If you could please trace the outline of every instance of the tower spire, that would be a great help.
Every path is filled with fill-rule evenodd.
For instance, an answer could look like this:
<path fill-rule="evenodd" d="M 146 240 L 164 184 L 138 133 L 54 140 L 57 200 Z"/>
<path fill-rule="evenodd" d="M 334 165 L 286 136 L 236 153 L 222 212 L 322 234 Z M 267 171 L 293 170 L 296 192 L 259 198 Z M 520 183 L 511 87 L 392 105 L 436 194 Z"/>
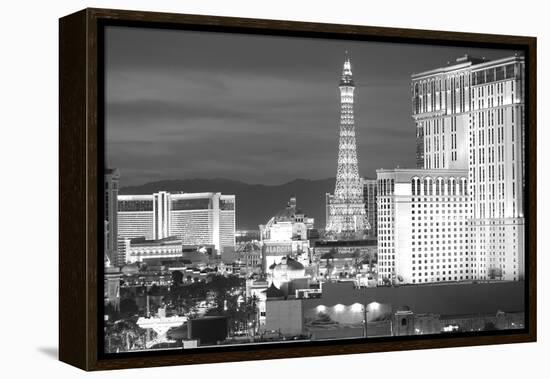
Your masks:
<path fill-rule="evenodd" d="M 346 57 L 344 62 L 342 74 L 340 84 L 340 86 L 346 85 L 350 86 L 354 86 L 352 71 L 351 66 L 351 62 L 346 49 Z"/>
<path fill-rule="evenodd" d="M 362 183 L 359 175 L 356 142 L 356 137 L 353 108 L 355 87 L 351 67 L 351 63 L 346 50 L 346 55 L 339 87 L 341 99 L 341 106 L 339 134 L 338 169 L 334 194 L 330 198 L 328 213 L 327 228 L 328 234 L 339 239 L 352 239 L 362 238 L 365 231 L 369 228 L 364 205 Z"/>

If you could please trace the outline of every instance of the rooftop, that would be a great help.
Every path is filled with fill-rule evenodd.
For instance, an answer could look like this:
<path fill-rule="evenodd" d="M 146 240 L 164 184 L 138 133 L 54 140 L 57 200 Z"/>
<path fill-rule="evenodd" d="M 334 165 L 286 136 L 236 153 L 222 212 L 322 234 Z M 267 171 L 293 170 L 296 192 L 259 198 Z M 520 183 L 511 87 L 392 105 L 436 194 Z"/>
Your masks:
<path fill-rule="evenodd" d="M 473 57 L 466 54 L 464 56 L 458 57 L 454 62 L 448 61 L 447 65 L 421 72 L 412 74 L 411 76 L 412 80 L 435 75 L 443 74 L 449 72 L 465 69 L 479 69 L 487 67 L 505 64 L 515 61 L 524 60 L 523 56 L 518 54 L 494 60 L 489 60 L 484 57 Z"/>
<path fill-rule="evenodd" d="M 270 287 L 267 290 L 263 291 L 266 295 L 267 298 L 280 298 L 285 296 L 284 292 L 276 287 L 274 287 L 276 286 L 272 283 Z"/>
<path fill-rule="evenodd" d="M 131 239 L 130 242 L 131 246 L 136 247 L 159 246 L 163 246 L 182 245 L 182 240 L 175 236 L 171 236 L 162 239 L 148 240 L 144 237 L 140 237 Z"/>

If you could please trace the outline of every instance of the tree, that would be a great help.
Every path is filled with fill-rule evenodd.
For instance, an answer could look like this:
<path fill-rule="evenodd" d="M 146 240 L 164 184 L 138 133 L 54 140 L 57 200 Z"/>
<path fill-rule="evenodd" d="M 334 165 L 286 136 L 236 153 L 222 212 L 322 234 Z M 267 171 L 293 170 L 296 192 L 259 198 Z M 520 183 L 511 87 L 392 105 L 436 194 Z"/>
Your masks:
<path fill-rule="evenodd" d="M 108 352 L 112 352 L 129 351 L 135 349 L 141 349 L 145 347 L 146 331 L 138 326 L 135 322 L 135 320 L 122 320 L 113 323 L 109 323 L 106 325 L 105 336 L 105 350 Z"/>
<path fill-rule="evenodd" d="M 493 322 L 489 321 L 487 322 L 485 322 L 484 329 L 482 330 L 488 331 L 492 331 L 497 330 L 497 329 L 496 325 Z"/>
<path fill-rule="evenodd" d="M 183 274 L 181 271 L 177 271 L 177 270 L 172 272 L 172 284 L 176 286 L 178 286 L 182 284 L 183 282 Z"/>
<path fill-rule="evenodd" d="M 337 251 L 335 248 L 331 248 L 330 251 L 322 255 L 321 258 L 326 260 L 326 274 L 327 280 L 331 277 L 333 268 L 333 264 L 330 263 L 331 259 L 333 261 L 337 253 Z"/>
<path fill-rule="evenodd" d="M 114 305 L 110 303 L 105 304 L 104 313 L 107 317 L 108 315 L 108 320 L 113 321 L 120 319 L 120 312 L 116 309 Z"/>
<path fill-rule="evenodd" d="M 377 262 L 377 253 L 376 251 L 374 252 L 369 252 L 369 272 L 372 272 L 373 270 L 374 262 Z"/>
<path fill-rule="evenodd" d="M 354 259 L 354 267 L 357 272 L 360 271 L 361 267 L 361 264 L 359 263 L 360 259 L 362 256 L 360 249 L 355 249 L 352 255 Z"/>
<path fill-rule="evenodd" d="M 334 268 L 332 264 L 327 261 L 326 266 L 326 279 L 329 280 L 330 280 Z"/>
<path fill-rule="evenodd" d="M 148 289 L 147 294 L 154 296 L 159 294 L 160 290 L 160 287 L 156 284 L 152 284 Z"/>
<path fill-rule="evenodd" d="M 203 300 L 207 297 L 207 286 L 203 283 L 198 283 L 190 283 L 185 285 L 174 287 L 165 295 L 166 300 L 174 305 L 177 310 L 178 314 L 185 314 L 189 317 L 189 313 L 195 313 L 197 303 Z"/>
<path fill-rule="evenodd" d="M 138 307 L 134 299 L 130 298 L 125 298 L 120 301 L 120 312 L 121 316 L 126 317 L 128 317 L 134 315 L 138 313 Z"/>

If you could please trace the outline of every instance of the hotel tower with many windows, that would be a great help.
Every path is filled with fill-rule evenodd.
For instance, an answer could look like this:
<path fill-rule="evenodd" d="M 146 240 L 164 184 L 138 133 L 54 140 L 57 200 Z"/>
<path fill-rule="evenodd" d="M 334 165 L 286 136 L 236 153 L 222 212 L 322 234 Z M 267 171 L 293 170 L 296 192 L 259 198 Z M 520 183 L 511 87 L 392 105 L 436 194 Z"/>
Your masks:
<path fill-rule="evenodd" d="M 162 191 L 153 194 L 143 195 L 118 195 L 118 237 L 124 239 L 142 237 L 151 240 L 159 240 L 174 236 L 180 239 L 184 245 L 193 245 L 210 244 L 214 245 L 219 255 L 226 248 L 235 248 L 235 195 L 225 195 L 218 193 L 171 193 Z"/>
<path fill-rule="evenodd" d="M 119 188 L 120 173 L 118 169 L 107 169 L 105 170 L 104 191 L 104 211 L 105 233 L 104 237 L 105 247 L 104 245 L 105 252 L 106 264 L 116 266 L 118 263 L 118 235 L 117 200 Z"/>
<path fill-rule="evenodd" d="M 474 278 L 473 258 L 469 250 L 468 235 L 468 221 L 470 213 L 467 191 L 467 170 L 449 169 L 397 169 L 388 170 L 377 170 L 378 184 L 378 262 L 379 278 L 381 285 L 390 281 L 414 284 L 420 283 L 469 280 Z"/>
<path fill-rule="evenodd" d="M 393 236 L 391 240 L 381 239 L 379 243 L 385 256 L 407 257 L 406 261 L 418 263 L 418 248 L 423 247 L 421 260 L 429 262 L 428 275 L 415 273 L 414 283 L 465 279 L 484 280 L 522 280 L 524 272 L 524 126 L 524 57 L 516 56 L 491 61 L 463 56 L 451 65 L 412 75 L 411 91 L 412 97 L 412 114 L 416 127 L 417 142 L 416 157 L 418 171 L 399 179 L 402 183 L 409 182 L 411 196 L 415 201 L 415 215 L 406 212 L 407 217 L 415 217 L 406 228 L 412 232 L 406 245 L 397 243 L 399 238 L 409 238 L 402 235 Z M 464 251 L 462 265 L 457 251 L 457 274 L 452 266 L 452 275 L 443 275 L 441 255 L 439 257 L 439 275 L 437 251 L 442 254 L 442 234 L 453 236 L 447 242 Z M 441 225 L 422 225 L 432 221 L 437 223 L 435 214 L 417 214 L 419 210 L 444 210 L 450 204 L 462 205 L 463 212 L 457 211 L 457 231 L 452 219 L 451 231 Z M 378 200 L 379 236 L 388 237 L 388 233 L 400 234 L 399 229 L 379 222 L 386 217 L 388 203 Z M 413 284 L 412 263 L 410 267 L 398 266 L 381 277 L 405 280 Z M 465 191 L 457 203 L 449 193 L 449 180 L 458 180 L 458 175 L 446 173 L 462 169 L 459 186 L 450 186 Z M 444 188 L 439 195 L 418 196 L 418 186 L 429 194 L 432 187 L 437 188 L 441 179 Z M 378 170 L 379 189 L 386 177 L 393 175 L 383 170 Z M 434 217 L 421 220 L 419 229 L 419 217 Z M 402 215 L 395 213 L 396 222 Z M 391 255 L 384 249 L 394 249 Z M 447 212 L 445 217 L 456 216 Z M 466 255 L 469 262 L 466 270 Z M 383 259 L 382 264 L 391 264 Z M 391 268 L 382 265 L 383 270 Z M 434 254 L 432 266 L 432 246 Z"/>
<path fill-rule="evenodd" d="M 363 196 L 367 218 L 370 228 L 367 234 L 372 237 L 376 237 L 377 231 L 377 180 L 369 178 L 362 178 L 363 190 Z"/>

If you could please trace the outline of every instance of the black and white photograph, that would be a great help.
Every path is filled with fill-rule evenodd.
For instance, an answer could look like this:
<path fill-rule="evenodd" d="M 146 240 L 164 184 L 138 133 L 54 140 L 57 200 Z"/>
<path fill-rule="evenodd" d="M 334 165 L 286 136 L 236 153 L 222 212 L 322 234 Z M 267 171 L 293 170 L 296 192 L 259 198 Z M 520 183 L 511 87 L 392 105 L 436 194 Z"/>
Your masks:
<path fill-rule="evenodd" d="M 103 264 L 99 281 L 103 281 L 103 353 L 108 354 L 213 348 L 248 345 L 311 344 L 343 340 L 378 340 L 513 333 L 526 328 L 526 254 L 525 53 L 510 49 L 234 33 L 108 25 L 104 33 L 104 125 Z"/>

